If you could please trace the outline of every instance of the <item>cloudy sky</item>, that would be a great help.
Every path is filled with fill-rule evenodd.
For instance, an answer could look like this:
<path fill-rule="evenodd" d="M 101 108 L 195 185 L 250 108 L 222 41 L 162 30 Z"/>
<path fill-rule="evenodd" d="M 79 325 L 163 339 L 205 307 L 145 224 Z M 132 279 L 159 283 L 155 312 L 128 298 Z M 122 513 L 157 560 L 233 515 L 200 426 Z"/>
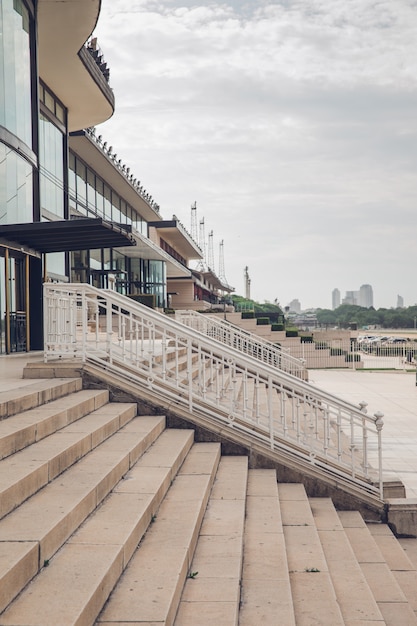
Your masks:
<path fill-rule="evenodd" d="M 338 287 L 343 295 L 367 282 L 373 286 L 375 307 L 395 307 L 399 293 L 407 306 L 417 303 L 417 0 L 229 0 L 200 3 L 192 0 L 104 0 L 96 33 L 111 71 L 110 82 L 116 97 L 116 114 L 99 130 L 160 206 L 165 219 L 175 215 L 191 230 L 191 205 L 196 201 L 198 220 L 204 219 L 206 237 L 212 229 L 216 272 L 220 240 L 224 240 L 225 275 L 238 294 L 244 294 L 244 267 L 248 266 L 253 300 L 278 300 L 283 307 L 297 297 L 303 307 L 330 308 L 332 288 Z"/>

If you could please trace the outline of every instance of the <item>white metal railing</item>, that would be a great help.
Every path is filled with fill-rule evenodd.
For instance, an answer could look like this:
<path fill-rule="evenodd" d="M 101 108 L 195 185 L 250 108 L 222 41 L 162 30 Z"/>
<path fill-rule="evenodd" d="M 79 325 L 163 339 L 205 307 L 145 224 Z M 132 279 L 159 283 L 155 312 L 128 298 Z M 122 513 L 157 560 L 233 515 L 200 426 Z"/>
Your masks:
<path fill-rule="evenodd" d="M 417 343 L 412 341 L 405 341 L 400 343 L 395 341 L 378 342 L 378 341 L 366 343 L 348 338 L 341 339 L 317 340 L 309 342 L 294 343 L 289 349 L 291 354 L 305 360 L 307 369 L 335 368 L 364 369 L 382 369 L 411 370 L 416 369 Z"/>
<path fill-rule="evenodd" d="M 113 291 L 100 290 L 85 284 L 46 284 L 44 288 L 44 316 L 45 360 L 76 357 L 110 371 L 158 399 L 175 404 L 218 425 L 248 434 L 261 444 L 313 465 L 334 478 L 383 500 L 381 431 L 383 423 L 381 413 L 370 416 L 360 409 L 293 376 L 255 360 L 233 348 L 219 342 Z"/>
<path fill-rule="evenodd" d="M 308 373 L 303 359 L 296 358 L 280 347 L 248 331 L 243 330 L 227 321 L 204 314 L 189 310 L 176 311 L 175 316 L 176 320 L 220 342 L 236 349 L 243 353 L 255 358 L 268 365 L 275 367 L 304 380 L 308 380 Z"/>

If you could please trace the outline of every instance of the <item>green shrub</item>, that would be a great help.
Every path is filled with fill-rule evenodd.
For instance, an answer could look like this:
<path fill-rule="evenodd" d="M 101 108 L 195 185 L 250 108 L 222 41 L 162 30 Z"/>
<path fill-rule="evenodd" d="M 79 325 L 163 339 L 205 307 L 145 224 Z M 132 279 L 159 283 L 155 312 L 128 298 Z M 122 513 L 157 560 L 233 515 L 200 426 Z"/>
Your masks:
<path fill-rule="evenodd" d="M 255 314 L 254 311 L 243 311 L 241 314 L 241 319 L 253 319 L 255 318 Z"/>
<path fill-rule="evenodd" d="M 257 325 L 268 325 L 270 324 L 270 320 L 269 317 L 258 317 L 257 320 Z"/>
<path fill-rule="evenodd" d="M 313 343 L 313 337 L 311 336 L 301 336 L 300 341 L 301 339 L 301 343 Z"/>
<path fill-rule="evenodd" d="M 334 348 L 330 348 L 330 355 L 333 356 L 340 356 L 346 354 L 346 351 L 339 347 L 332 347 Z"/>
<path fill-rule="evenodd" d="M 298 329 L 287 329 L 286 332 L 286 337 L 298 337 Z"/>
<path fill-rule="evenodd" d="M 165 308 L 164 311 L 165 314 L 175 314 L 175 310 L 171 308 Z"/>
<path fill-rule="evenodd" d="M 271 326 L 271 331 L 283 331 L 285 327 L 284 328 L 284 324 L 280 323 L 273 323 Z"/>

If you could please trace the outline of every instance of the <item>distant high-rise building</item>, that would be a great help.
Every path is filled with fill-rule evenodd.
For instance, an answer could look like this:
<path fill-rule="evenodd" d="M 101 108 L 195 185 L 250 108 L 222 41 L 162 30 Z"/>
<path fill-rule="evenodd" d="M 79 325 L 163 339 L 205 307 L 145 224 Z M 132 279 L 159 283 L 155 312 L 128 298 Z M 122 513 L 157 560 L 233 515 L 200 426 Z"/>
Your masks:
<path fill-rule="evenodd" d="M 359 291 L 346 291 L 346 293 L 344 299 L 342 300 L 342 304 L 357 305 L 359 304 Z"/>
<path fill-rule="evenodd" d="M 404 299 L 401 295 L 397 295 L 397 308 L 403 308 L 404 306 Z"/>
<path fill-rule="evenodd" d="M 371 285 L 367 284 L 362 284 L 359 291 L 358 303 L 360 307 L 368 308 L 373 307 L 373 290 Z"/>
<path fill-rule="evenodd" d="M 334 288 L 332 292 L 332 309 L 334 310 L 340 306 L 341 297 L 340 292 L 341 291 L 337 288 Z"/>
<path fill-rule="evenodd" d="M 301 312 L 301 305 L 298 299 L 293 299 L 289 304 L 289 308 L 290 312 L 294 312 L 298 314 Z"/>

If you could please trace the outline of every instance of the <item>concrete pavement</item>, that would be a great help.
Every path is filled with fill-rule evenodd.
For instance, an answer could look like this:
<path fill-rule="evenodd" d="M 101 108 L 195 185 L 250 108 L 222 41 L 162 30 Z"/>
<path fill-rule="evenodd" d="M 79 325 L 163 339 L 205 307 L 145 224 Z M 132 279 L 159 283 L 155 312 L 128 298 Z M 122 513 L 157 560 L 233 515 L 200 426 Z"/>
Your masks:
<path fill-rule="evenodd" d="M 362 401 L 369 403 L 367 409 L 369 416 L 380 410 L 384 415 L 384 424 L 382 433 L 383 449 L 383 463 L 384 471 L 401 479 L 405 485 L 407 497 L 412 498 L 417 498 L 417 390 L 415 373 L 399 371 L 393 372 L 379 372 L 340 370 L 309 370 L 309 379 L 312 384 L 357 405 Z"/>

